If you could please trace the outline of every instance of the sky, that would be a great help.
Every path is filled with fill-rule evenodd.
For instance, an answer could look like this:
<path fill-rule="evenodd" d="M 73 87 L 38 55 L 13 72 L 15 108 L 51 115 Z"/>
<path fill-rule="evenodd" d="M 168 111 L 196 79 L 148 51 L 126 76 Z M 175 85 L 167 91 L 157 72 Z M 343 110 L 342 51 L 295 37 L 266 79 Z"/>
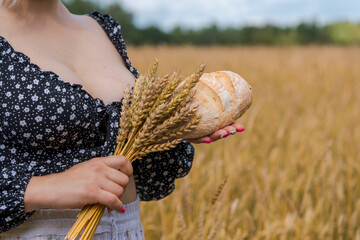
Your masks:
<path fill-rule="evenodd" d="M 127 10 L 133 13 L 135 22 L 140 27 L 146 27 L 152 25 L 157 26 L 164 30 L 170 30 L 176 26 L 196 29 L 208 26 L 212 24 L 216 24 L 220 27 L 237 27 L 247 25 L 252 25 L 261 26 L 270 23 L 282 26 L 291 26 L 306 21 L 308 22 L 315 21 L 320 24 L 325 24 L 337 21 L 343 21 L 360 22 L 360 0 L 92 0 L 104 4 L 109 4 L 113 2 L 119 3 Z"/>

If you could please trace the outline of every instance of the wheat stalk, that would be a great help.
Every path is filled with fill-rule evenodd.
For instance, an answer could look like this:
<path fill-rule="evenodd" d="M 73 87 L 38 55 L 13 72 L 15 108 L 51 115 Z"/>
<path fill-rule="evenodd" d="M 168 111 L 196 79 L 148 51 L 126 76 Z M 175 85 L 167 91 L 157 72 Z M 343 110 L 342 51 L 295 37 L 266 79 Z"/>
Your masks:
<path fill-rule="evenodd" d="M 218 187 L 216 191 L 213 195 L 211 199 L 211 202 L 210 209 L 207 213 L 203 231 L 202 238 L 204 240 L 207 235 L 208 230 L 210 226 L 209 221 L 210 223 L 209 218 L 210 220 L 215 209 L 215 206 L 228 180 L 228 177 L 225 177 L 222 182 Z M 213 227 L 213 231 L 208 235 L 211 240 L 215 235 L 216 231 L 214 234 L 214 229 Z"/>
<path fill-rule="evenodd" d="M 199 218 L 198 228 L 197 235 L 197 239 L 200 240 L 203 238 L 204 227 L 205 223 L 204 215 L 201 211 Z"/>
<path fill-rule="evenodd" d="M 186 225 L 184 219 L 184 217 L 179 207 L 177 208 L 178 224 L 180 230 L 179 239 L 179 240 L 183 240 L 187 239 L 185 238 L 186 234 L 185 235 L 186 229 Z"/>
<path fill-rule="evenodd" d="M 215 239 L 215 237 L 218 232 L 218 230 L 222 222 L 221 220 L 218 220 L 213 227 L 211 232 L 210 233 L 207 238 L 207 240 L 211 240 Z"/>

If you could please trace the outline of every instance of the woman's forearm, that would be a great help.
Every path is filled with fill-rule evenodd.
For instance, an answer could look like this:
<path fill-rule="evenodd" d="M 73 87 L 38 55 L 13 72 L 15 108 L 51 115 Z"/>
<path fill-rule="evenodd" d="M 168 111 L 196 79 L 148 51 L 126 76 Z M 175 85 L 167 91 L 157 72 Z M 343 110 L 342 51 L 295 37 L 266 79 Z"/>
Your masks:
<path fill-rule="evenodd" d="M 131 181 L 134 187 L 134 181 L 129 180 L 132 175 L 132 167 L 128 159 L 122 156 L 107 156 L 109 157 L 95 158 L 90 160 L 76 165 L 64 172 L 51 174 L 43 176 L 32 177 L 28 183 L 24 196 L 25 213 L 33 210 L 50 208 L 55 209 L 61 209 L 80 208 L 85 205 L 99 203 L 104 205 L 119 212 L 123 211 L 123 204 L 120 198 L 124 197 L 125 188 Z M 135 188 L 130 187 L 125 197 L 126 201 L 134 199 L 131 193 L 133 193 Z"/>

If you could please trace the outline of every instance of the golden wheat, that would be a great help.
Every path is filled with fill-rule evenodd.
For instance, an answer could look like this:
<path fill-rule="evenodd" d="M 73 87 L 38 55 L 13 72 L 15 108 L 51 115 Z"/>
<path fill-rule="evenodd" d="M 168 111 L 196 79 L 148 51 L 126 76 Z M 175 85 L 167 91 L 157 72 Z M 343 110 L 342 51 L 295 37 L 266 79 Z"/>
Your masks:
<path fill-rule="evenodd" d="M 213 230 L 218 219 L 225 223 L 218 226 L 215 239 L 223 240 L 260 239 L 360 239 L 360 123 L 360 47 L 322 47 L 312 46 L 282 48 L 262 47 L 159 47 L 153 48 L 149 47 L 129 48 L 130 59 L 141 72 L 147 70 L 149 62 L 156 56 L 162 64 L 158 75 L 178 69 L 185 75 L 190 74 L 196 66 L 206 62 L 208 72 L 219 70 L 228 70 L 240 73 L 253 87 L 254 101 L 252 107 L 241 119 L 246 131 L 208 145 L 195 145 L 196 149 L 195 159 L 190 174 L 178 181 L 175 192 L 163 200 L 159 201 L 141 203 L 142 220 L 147 240 L 159 240 L 178 239 L 177 205 L 181 209 L 186 227 L 185 237 L 192 239 L 198 238 L 199 219 L 202 213 L 207 211 L 211 195 L 223 177 L 229 175 L 226 189 L 224 189 L 222 209 L 217 218 L 209 226 Z"/>

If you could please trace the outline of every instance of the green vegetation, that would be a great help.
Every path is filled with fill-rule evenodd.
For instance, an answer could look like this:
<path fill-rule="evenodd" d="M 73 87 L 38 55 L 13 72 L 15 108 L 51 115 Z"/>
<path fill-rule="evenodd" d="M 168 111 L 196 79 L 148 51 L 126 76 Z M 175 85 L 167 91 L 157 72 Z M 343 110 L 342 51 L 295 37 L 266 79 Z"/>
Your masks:
<path fill-rule="evenodd" d="M 103 9 L 96 3 L 84 0 L 69 0 L 64 3 L 72 13 L 83 14 L 91 12 L 95 9 L 103 13 L 108 13 L 122 25 L 122 32 L 126 39 L 126 42 L 133 45 L 142 45 L 146 44 L 151 45 L 165 44 L 174 45 L 266 45 L 299 45 L 322 44 L 351 45 L 360 45 L 360 24 L 341 22 L 335 23 L 325 26 L 319 26 L 314 23 L 302 23 L 297 26 L 285 28 L 271 25 L 267 25 L 262 27 L 247 26 L 242 28 L 231 28 L 221 29 L 214 25 L 198 30 L 184 29 L 180 27 L 175 27 L 171 32 L 165 32 L 154 26 L 141 29 L 135 26 L 133 22 L 133 15 L 125 10 L 118 4 L 113 4 Z"/>

